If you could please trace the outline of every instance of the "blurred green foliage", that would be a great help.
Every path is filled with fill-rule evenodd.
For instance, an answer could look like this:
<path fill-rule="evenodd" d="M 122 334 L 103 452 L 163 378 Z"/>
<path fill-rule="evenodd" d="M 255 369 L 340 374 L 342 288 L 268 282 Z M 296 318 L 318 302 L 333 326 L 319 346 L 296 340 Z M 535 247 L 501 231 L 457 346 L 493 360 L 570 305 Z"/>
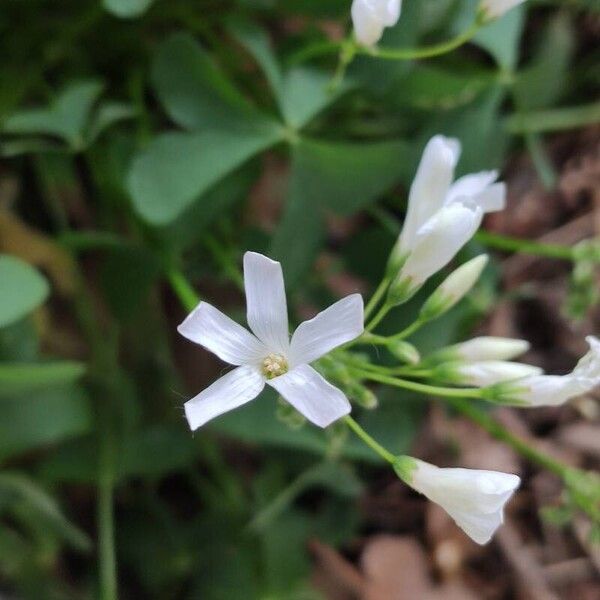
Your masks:
<path fill-rule="evenodd" d="M 236 261 L 246 247 L 265 252 L 281 261 L 296 304 L 324 305 L 333 295 L 325 283 L 328 276 L 342 271 L 375 284 L 395 237 L 381 222 L 380 206 L 399 216 L 423 144 L 434 132 L 457 136 L 463 144 L 460 173 L 502 167 L 510 148 L 525 144 L 546 184 L 556 177 L 540 143 L 545 132 L 598 122 L 598 104 L 591 103 L 600 80 L 599 51 L 577 35 L 579 21 L 598 9 L 595 2 L 530 2 L 479 32 L 471 44 L 451 54 L 426 61 L 386 62 L 360 57 L 334 93 L 327 88 L 337 59 L 335 53 L 302 60 L 305 50 L 326 40 L 324 32 L 348 26 L 350 1 L 146 0 L 7 0 L 0 10 L 0 141 L 3 177 L 15 186 L 0 186 L 0 208 L 44 234 L 47 243 L 74 258 L 78 266 L 70 294 L 63 292 L 51 263 L 20 254 L 10 235 L 0 239 L 0 343 L 0 592 L 34 600 L 97 597 L 97 531 L 103 520 L 95 517 L 96 486 L 114 491 L 119 587 L 123 598 L 317 599 L 307 582 L 310 566 L 305 543 L 312 535 L 337 546 L 360 532 L 361 520 L 355 502 L 362 486 L 349 460 L 373 462 L 370 451 L 334 427 L 324 433 L 311 427 L 290 428 L 276 417 L 276 400 L 268 395 L 191 436 L 184 425 L 181 407 L 188 394 L 174 362 L 172 323 L 183 314 L 160 285 L 171 268 L 182 266 L 204 294 L 239 284 Z M 447 39 L 469 24 L 477 3 L 473 0 L 405 0 L 400 24 L 385 33 L 385 46 L 412 47 Z M 407 451 L 423 414 L 418 400 L 397 391 L 379 395 L 380 409 L 361 413 L 360 423 L 394 452 Z M 419 348 L 425 351 L 466 331 L 496 299 L 496 274 L 492 268 L 470 300 L 418 334 Z M 260 221 L 248 196 L 261 180 L 283 196 L 281 215 L 273 227 Z M 589 306 L 589 253 L 582 248 L 574 278 L 573 311 Z M 327 225 L 333 218 L 358 216 L 361 227 L 341 244 Z M 409 324 L 418 304 L 413 303 L 389 321 L 390 332 Z M 270 157 L 286 166 L 283 184 L 267 169 Z M 316 257 L 325 250 L 335 257 L 326 270 L 314 268 Z M 51 315 L 36 310 L 51 292 Z M 207 355 L 198 349 L 195 359 L 203 366 Z"/>

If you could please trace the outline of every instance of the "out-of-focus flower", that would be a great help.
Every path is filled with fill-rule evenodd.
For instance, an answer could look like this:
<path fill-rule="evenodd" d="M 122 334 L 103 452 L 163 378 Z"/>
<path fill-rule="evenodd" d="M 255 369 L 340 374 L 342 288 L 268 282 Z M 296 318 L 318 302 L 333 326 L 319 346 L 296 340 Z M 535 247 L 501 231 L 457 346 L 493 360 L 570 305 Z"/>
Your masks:
<path fill-rule="evenodd" d="M 524 0 L 482 0 L 480 3 L 480 10 L 487 20 L 491 20 L 496 19 L 502 16 L 507 12 L 518 5 L 526 1 Z"/>
<path fill-rule="evenodd" d="M 255 398 L 267 384 L 271 385 L 281 396 L 310 421 L 322 428 L 350 412 L 350 405 L 344 393 L 329 383 L 309 364 L 338 346 L 359 337 L 363 330 L 363 301 L 360 294 L 353 294 L 339 301 L 298 327 L 290 340 L 284 282 L 280 263 L 254 252 L 244 254 L 244 279 L 247 307 L 247 321 L 253 334 L 209 304 L 202 301 L 177 329 L 183 336 L 201 345 L 235 368 L 185 404 L 185 414 L 193 431 L 215 417 L 240 406 Z"/>
<path fill-rule="evenodd" d="M 351 14 L 356 38 L 360 43 L 366 46 L 373 46 L 379 41 L 383 33 L 385 27 L 390 27 L 396 24 L 400 16 L 402 0 L 353 0 L 351 10 Z"/>
<path fill-rule="evenodd" d="M 400 469 L 396 469 L 401 478 L 409 485 L 432 501 L 440 505 L 466 534 L 478 544 L 486 544 L 498 528 L 503 522 L 503 510 L 506 503 L 520 484 L 520 478 L 516 475 L 493 471 L 458 468 L 440 468 L 420 460 L 408 457 L 401 457 Z"/>
<path fill-rule="evenodd" d="M 388 275 L 392 276 L 399 271 L 390 288 L 390 301 L 401 301 L 416 291 L 429 277 L 449 263 L 455 255 L 471 238 L 477 230 L 485 213 L 501 210 L 505 205 L 506 190 L 504 183 L 495 183 L 497 171 L 487 171 L 464 176 L 452 183 L 454 171 L 460 152 L 460 145 L 457 140 L 438 135 L 430 140 L 425 149 L 409 194 L 408 209 L 403 228 L 388 262 Z"/>
<path fill-rule="evenodd" d="M 480 387 L 487 387 L 502 382 L 511 381 L 530 376 L 536 376 L 542 374 L 543 370 L 538 367 L 521 363 L 502 361 L 488 360 L 488 361 L 445 363 L 438 366 L 435 371 L 437 377 L 453 384 Z"/>
<path fill-rule="evenodd" d="M 488 261 L 488 255 L 480 255 L 470 260 L 459 267 L 449 275 L 426 301 L 421 309 L 420 314 L 421 318 L 428 320 L 435 318 L 449 310 L 459 302 L 473 287 L 479 278 Z"/>
<path fill-rule="evenodd" d="M 600 340 L 593 336 L 588 336 L 586 340 L 591 348 L 580 360 L 572 372 L 566 375 L 535 375 L 510 383 L 498 384 L 496 393 L 500 401 L 514 401 L 520 405 L 536 407 L 561 405 L 570 399 L 590 391 L 600 384 Z"/>

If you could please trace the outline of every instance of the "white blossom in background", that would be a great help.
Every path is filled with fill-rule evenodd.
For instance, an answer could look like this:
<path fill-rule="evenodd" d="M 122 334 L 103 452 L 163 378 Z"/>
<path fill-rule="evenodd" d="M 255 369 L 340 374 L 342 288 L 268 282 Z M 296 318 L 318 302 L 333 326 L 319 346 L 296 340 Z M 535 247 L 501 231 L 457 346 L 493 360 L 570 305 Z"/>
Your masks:
<path fill-rule="evenodd" d="M 486 19 L 490 20 L 497 19 L 516 6 L 525 2 L 525 0 L 482 0 L 480 4 L 480 10 Z"/>
<path fill-rule="evenodd" d="M 406 482 L 417 491 L 442 507 L 465 533 L 478 544 L 486 544 L 498 528 L 503 522 L 503 507 L 520 484 L 520 478 L 516 475 L 493 471 L 458 468 L 440 468 L 420 460 L 413 459 L 415 463 Z"/>
<path fill-rule="evenodd" d="M 484 387 L 503 382 L 515 380 L 530 376 L 535 376 L 540 375 L 544 372 L 541 368 L 526 364 L 513 362 L 488 360 L 490 361 L 484 361 L 461 363 L 456 364 L 452 369 L 454 377 L 452 382 L 458 384 L 479 387 Z M 440 365 L 440 369 L 444 369 L 444 365 Z"/>
<path fill-rule="evenodd" d="M 376 44 L 382 36 L 385 27 L 391 27 L 395 25 L 400 17 L 402 0 L 353 0 L 351 9 L 351 13 L 356 39 L 362 44 L 366 46 L 372 46 Z"/>
<path fill-rule="evenodd" d="M 479 227 L 485 213 L 502 210 L 505 205 L 506 185 L 496 182 L 498 171 L 487 171 L 466 175 L 453 182 L 454 171 L 460 154 L 460 144 L 457 140 L 438 135 L 428 142 L 409 193 L 407 214 L 402 231 L 392 252 L 388 266 L 388 272 L 401 268 L 389 292 L 400 296 L 414 292 L 433 274 L 448 264 L 459 250 L 471 239 Z"/>
<path fill-rule="evenodd" d="M 353 294 L 337 302 L 297 328 L 290 340 L 284 282 L 280 263 L 254 252 L 246 252 L 244 256 L 244 280 L 247 308 L 247 320 L 252 333 L 206 302 L 201 302 L 177 329 L 188 339 L 203 346 L 226 362 L 236 367 L 185 404 L 185 414 L 193 431 L 215 417 L 244 404 L 258 396 L 266 384 L 272 386 L 281 396 L 310 421 L 318 426 L 325 427 L 350 412 L 350 404 L 343 392 L 329 383 L 309 364 L 338 346 L 354 339 L 363 332 L 363 301 L 360 294 Z"/>
<path fill-rule="evenodd" d="M 591 348 L 580 360 L 572 372 L 566 375 L 535 375 L 512 383 L 507 383 L 505 389 L 500 393 L 510 400 L 515 400 L 520 404 L 533 407 L 542 406 L 555 406 L 560 405 L 573 398 L 588 392 L 600 384 L 600 340 L 593 336 L 588 336 L 586 340 Z"/>

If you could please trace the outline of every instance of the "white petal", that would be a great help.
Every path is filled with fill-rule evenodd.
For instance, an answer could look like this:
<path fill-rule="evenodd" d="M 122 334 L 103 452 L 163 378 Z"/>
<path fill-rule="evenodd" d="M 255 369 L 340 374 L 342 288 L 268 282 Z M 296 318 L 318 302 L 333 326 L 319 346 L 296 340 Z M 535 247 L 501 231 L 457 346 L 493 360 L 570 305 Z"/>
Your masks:
<path fill-rule="evenodd" d="M 401 0 L 375 0 L 374 5 L 377 6 L 376 10 L 381 21 L 387 27 L 391 27 L 395 25 L 399 19 L 401 11 L 402 4 Z"/>
<path fill-rule="evenodd" d="M 246 252 L 244 256 L 244 279 L 247 307 L 247 318 L 249 326 L 256 336 L 268 347 L 269 351 L 287 355 L 289 348 L 289 336 L 287 308 L 283 276 L 280 263 L 254 252 Z"/>
<path fill-rule="evenodd" d="M 494 170 L 489 171 L 484 171 L 477 173 L 464 175 L 455 181 L 449 188 L 445 201 L 446 204 L 451 203 L 463 197 L 473 197 L 479 194 L 495 182 L 498 176 L 498 172 Z"/>
<path fill-rule="evenodd" d="M 487 543 L 503 520 L 503 508 L 520 483 L 520 478 L 515 475 L 492 471 L 457 468 L 440 468 L 415 459 L 417 468 L 413 471 L 411 484 L 414 488 L 441 506 L 470 537 L 479 544 Z"/>
<path fill-rule="evenodd" d="M 293 334 L 290 349 L 290 366 L 309 363 L 324 355 L 332 349 L 356 338 L 363 332 L 364 324 L 363 300 L 361 294 L 353 294 L 337 302 L 311 319 L 302 323 Z"/>
<path fill-rule="evenodd" d="M 432 138 L 428 143 L 424 151 L 415 177 L 410 190 L 408 204 L 408 209 L 400 239 L 400 247 L 403 252 L 413 249 L 418 230 L 442 207 L 452 181 L 454 171 L 460 152 L 460 143 L 456 140 L 439 135 Z"/>
<path fill-rule="evenodd" d="M 524 402 L 529 406 L 537 407 L 540 406 L 557 406 L 563 404 L 569 400 L 592 390 L 599 382 L 598 380 L 574 375 L 570 374 L 561 376 L 555 375 L 542 375 L 529 377 L 515 383 L 515 387 L 519 388 L 519 393 L 515 394 L 517 400 Z"/>
<path fill-rule="evenodd" d="M 481 223 L 483 213 L 479 207 L 456 202 L 441 209 L 418 231 L 413 248 L 401 271 L 401 278 L 410 278 L 414 285 L 419 285 L 450 262 L 455 255 L 473 236 Z"/>
<path fill-rule="evenodd" d="M 582 357 L 574 369 L 573 374 L 578 376 L 590 378 L 596 378 L 600 380 L 600 340 L 593 336 L 587 336 L 586 340 L 590 347 L 589 351 Z"/>
<path fill-rule="evenodd" d="M 203 346 L 229 364 L 238 365 L 259 362 L 268 352 L 264 345 L 253 335 L 240 325 L 211 305 L 202 301 L 178 327 L 178 332 L 188 339 Z"/>
<path fill-rule="evenodd" d="M 279 392 L 281 396 L 309 420 L 320 427 L 325 427 L 349 413 L 351 409 L 350 404 L 343 392 L 326 381 L 318 372 L 308 365 L 300 365 L 286 374 L 266 382 Z"/>
<path fill-rule="evenodd" d="M 384 24 L 367 0 L 354 0 L 351 9 L 351 14 L 356 38 L 362 44 L 366 46 L 372 46 L 376 44 L 382 36 L 384 28 Z"/>
<path fill-rule="evenodd" d="M 219 379 L 192 399 L 184 404 L 185 412 L 190 428 L 195 430 L 210 420 L 224 413 L 234 409 L 255 398 L 264 388 L 264 378 L 257 368 L 245 365 L 234 369 Z"/>
<path fill-rule="evenodd" d="M 501 16 L 514 7 L 524 2 L 526 0 L 482 0 L 481 5 L 482 9 L 488 18 L 492 19 L 501 17 Z"/>

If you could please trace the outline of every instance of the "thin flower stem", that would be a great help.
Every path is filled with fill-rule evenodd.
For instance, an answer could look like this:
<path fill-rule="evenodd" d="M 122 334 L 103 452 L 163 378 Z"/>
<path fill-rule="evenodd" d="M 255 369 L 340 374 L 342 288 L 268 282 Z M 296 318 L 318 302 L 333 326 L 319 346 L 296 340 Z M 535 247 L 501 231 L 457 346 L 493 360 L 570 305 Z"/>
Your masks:
<path fill-rule="evenodd" d="M 117 594 L 116 559 L 114 532 L 114 484 L 113 467 L 114 463 L 113 446 L 110 431 L 106 429 L 100 440 L 100 459 L 97 510 L 99 545 L 100 584 L 101 600 L 116 600 Z"/>
<path fill-rule="evenodd" d="M 171 269 L 167 274 L 168 279 L 173 290 L 186 310 L 190 313 L 199 303 L 201 299 L 185 277 L 182 272 L 176 269 Z"/>
<path fill-rule="evenodd" d="M 386 339 L 391 340 L 401 340 L 406 338 L 410 336 L 423 326 L 427 322 L 419 318 L 417 318 L 413 323 L 400 332 L 391 336 Z"/>
<path fill-rule="evenodd" d="M 406 380 L 371 372 L 365 370 L 360 373 L 367 379 L 392 386 L 410 390 L 419 393 L 451 398 L 454 397 L 464 397 L 481 399 L 485 399 L 484 395 L 480 389 L 470 388 L 449 388 L 425 384 Z"/>
<path fill-rule="evenodd" d="M 558 259 L 571 260 L 575 260 L 575 254 L 572 247 L 555 244 L 550 244 L 527 240 L 514 238 L 483 231 L 476 233 L 475 239 L 487 246 L 502 250 Z"/>
<path fill-rule="evenodd" d="M 571 467 L 534 448 L 523 439 L 513 434 L 488 414 L 464 399 L 458 398 L 453 398 L 447 401 L 451 406 L 477 424 L 494 437 L 506 443 L 524 457 L 533 462 L 547 469 L 564 479 L 571 471 Z"/>
<path fill-rule="evenodd" d="M 365 328 L 365 332 L 372 332 L 377 326 L 383 319 L 387 314 L 392 307 L 386 303 L 384 303 L 376 314 L 368 324 Z"/>
<path fill-rule="evenodd" d="M 381 299 L 387 288 L 391 280 L 387 277 L 384 277 L 371 297 L 365 308 L 364 316 L 365 320 L 368 318 L 377 305 Z"/>
<path fill-rule="evenodd" d="M 396 461 L 396 457 L 389 451 L 380 444 L 365 431 L 351 416 L 347 415 L 344 420 L 350 429 L 368 446 L 376 453 L 386 461 L 393 465 Z"/>
<path fill-rule="evenodd" d="M 213 236 L 205 235 L 203 240 L 205 245 L 212 254 L 214 258 L 234 284 L 242 291 L 244 291 L 244 281 L 243 276 L 236 264 L 229 254 Z"/>
<path fill-rule="evenodd" d="M 481 21 L 478 19 L 472 23 L 470 27 L 456 37 L 444 42 L 434 45 L 420 48 L 402 49 L 376 47 L 372 48 L 361 46 L 357 47 L 356 53 L 389 60 L 409 60 L 429 58 L 445 54 L 461 46 L 473 38 L 482 25 Z"/>

